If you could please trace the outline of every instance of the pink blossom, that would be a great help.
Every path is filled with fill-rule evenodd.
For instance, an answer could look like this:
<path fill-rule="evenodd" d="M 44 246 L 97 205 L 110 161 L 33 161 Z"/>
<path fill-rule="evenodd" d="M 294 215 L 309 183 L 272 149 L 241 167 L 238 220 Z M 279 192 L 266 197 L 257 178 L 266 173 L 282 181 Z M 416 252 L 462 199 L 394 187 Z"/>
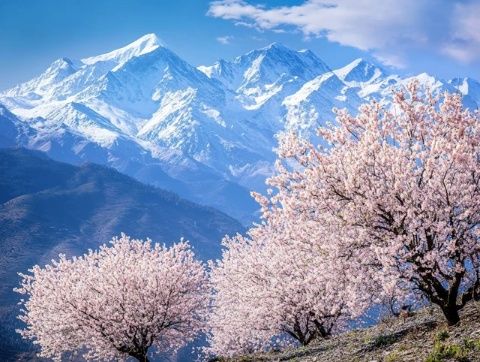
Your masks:
<path fill-rule="evenodd" d="M 114 238 L 109 245 L 102 245 L 98 251 L 90 251 L 82 256 L 69 259 L 62 255 L 44 268 L 34 266 L 28 275 L 20 274 L 23 278 L 21 285 L 16 291 L 27 296 L 27 300 L 22 301 L 23 309 L 20 318 L 28 327 L 18 331 L 24 338 L 32 340 L 41 347 L 40 356 L 60 361 L 68 352 L 74 355 L 81 354 L 85 359 L 104 360 L 124 360 L 131 356 L 143 361 L 147 361 L 147 353 L 151 347 L 158 352 L 174 351 L 193 339 L 203 328 L 209 300 L 209 292 L 205 269 L 196 259 L 188 244 L 183 241 L 168 248 L 150 241 L 134 240 L 123 234 L 120 238 Z"/>

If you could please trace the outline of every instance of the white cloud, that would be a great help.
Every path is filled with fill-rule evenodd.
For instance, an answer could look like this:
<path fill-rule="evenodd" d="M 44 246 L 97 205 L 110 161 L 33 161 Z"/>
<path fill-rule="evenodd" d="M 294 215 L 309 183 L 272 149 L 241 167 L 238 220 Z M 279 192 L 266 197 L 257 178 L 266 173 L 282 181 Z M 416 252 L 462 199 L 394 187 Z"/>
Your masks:
<path fill-rule="evenodd" d="M 227 35 L 225 36 L 221 36 L 216 38 L 216 40 L 220 43 L 224 45 L 226 45 L 230 44 L 234 37 L 232 36 Z"/>
<path fill-rule="evenodd" d="M 480 2 L 472 2 L 470 3 L 456 4 L 453 14 L 452 20 L 453 24 L 451 37 L 450 41 L 445 44 L 443 48 L 444 53 L 460 61 L 468 63 L 480 58 Z"/>
<path fill-rule="evenodd" d="M 300 5 L 269 7 L 251 4 L 244 0 L 218 0 L 210 3 L 208 15 L 233 21 L 239 25 L 248 25 L 257 29 L 275 31 L 289 29 L 302 32 L 305 37 L 324 37 L 333 42 L 371 52 L 381 60 L 391 65 L 402 66 L 405 62 L 405 57 L 411 49 L 428 49 L 434 51 L 443 50 L 443 52 L 457 59 L 471 60 L 479 57 L 478 51 L 479 23 L 480 4 L 474 0 L 469 3 L 459 0 L 307 0 Z M 467 47 L 457 47 L 456 43 L 468 43 Z"/>

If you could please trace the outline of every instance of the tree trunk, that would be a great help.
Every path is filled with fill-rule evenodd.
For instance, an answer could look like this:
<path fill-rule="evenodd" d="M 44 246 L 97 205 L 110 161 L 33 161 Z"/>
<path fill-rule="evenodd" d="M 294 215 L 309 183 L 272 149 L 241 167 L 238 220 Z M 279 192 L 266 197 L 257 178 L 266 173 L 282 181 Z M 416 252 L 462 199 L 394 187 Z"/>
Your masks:
<path fill-rule="evenodd" d="M 135 358 L 140 362 L 149 362 L 149 360 L 146 353 L 142 354 L 130 354 L 131 356 Z"/>
<path fill-rule="evenodd" d="M 455 305 L 453 306 L 446 306 L 441 308 L 444 315 L 447 320 L 448 325 L 451 326 L 455 325 L 460 322 L 460 319 L 457 306 Z"/>

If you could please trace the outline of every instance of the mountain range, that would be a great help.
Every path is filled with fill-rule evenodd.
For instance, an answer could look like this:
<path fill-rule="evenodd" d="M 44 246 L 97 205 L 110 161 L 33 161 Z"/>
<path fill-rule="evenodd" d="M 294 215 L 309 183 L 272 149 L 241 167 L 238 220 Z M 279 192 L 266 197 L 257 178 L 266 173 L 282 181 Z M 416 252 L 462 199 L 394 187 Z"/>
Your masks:
<path fill-rule="evenodd" d="M 476 110 L 480 104 L 480 83 L 470 78 L 443 80 L 425 73 L 410 77 L 401 77 L 360 58 L 338 69 L 332 69 L 310 50 L 293 50 L 277 43 L 249 52 L 230 61 L 221 60 L 210 66 L 192 66 L 161 44 L 155 34 L 148 34 L 126 46 L 108 53 L 77 60 L 65 58 L 56 60 L 36 78 L 0 93 L 0 145 L 15 145 L 43 151 L 54 159 L 78 165 L 86 161 L 110 166 L 143 182 L 173 191 L 190 200 L 218 208 L 247 224 L 254 219 L 257 206 L 250 196 L 250 190 L 265 191 L 265 178 L 272 174 L 277 136 L 284 131 L 295 130 L 308 137 L 314 137 L 317 126 L 334 118 L 332 107 L 345 108 L 354 113 L 361 103 L 390 97 L 393 89 L 415 79 L 435 92 L 445 91 L 461 92 L 465 105 Z"/>
<path fill-rule="evenodd" d="M 197 255 L 205 261 L 221 257 L 220 241 L 224 235 L 243 231 L 242 225 L 230 217 L 212 208 L 198 205 L 180 198 L 176 194 L 145 185 L 113 169 L 88 163 L 79 167 L 52 160 L 41 152 L 23 149 L 2 149 L 0 154 L 0 274 L 0 356 L 2 361 L 19 360 L 23 352 L 26 360 L 34 357 L 27 353 L 31 345 L 24 343 L 14 331 L 19 324 L 15 317 L 18 313 L 16 304 L 20 296 L 12 291 L 20 282 L 18 272 L 24 273 L 35 264 L 44 265 L 61 253 L 69 255 L 80 255 L 87 252 L 88 248 L 94 249 L 122 232 L 137 238 L 151 238 L 156 242 L 170 244 L 184 238 L 190 241 Z"/>

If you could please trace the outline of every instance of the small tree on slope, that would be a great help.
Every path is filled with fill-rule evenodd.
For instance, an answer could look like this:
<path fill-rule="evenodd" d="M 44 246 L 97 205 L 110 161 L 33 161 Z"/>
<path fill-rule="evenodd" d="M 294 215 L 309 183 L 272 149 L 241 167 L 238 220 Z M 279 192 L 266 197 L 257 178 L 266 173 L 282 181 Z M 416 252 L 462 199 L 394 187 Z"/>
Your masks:
<path fill-rule="evenodd" d="M 30 275 L 23 275 L 21 286 L 16 291 L 27 296 L 28 300 L 22 302 L 24 310 L 19 318 L 27 324 L 26 328 L 18 331 L 25 339 L 31 339 L 41 347 L 40 356 L 61 360 L 64 353 L 83 354 L 85 359 L 108 360 L 123 360 L 130 356 L 142 361 L 148 361 L 147 354 L 151 346 L 159 352 L 174 351 L 192 339 L 202 329 L 209 300 L 205 269 L 195 258 L 188 244 L 183 241 L 168 248 L 149 241 L 135 240 L 123 235 L 112 240 L 110 246 L 104 245 L 97 251 L 90 251 L 82 257 L 69 259 L 61 255 L 59 260 L 43 268 L 34 266 Z"/>
<path fill-rule="evenodd" d="M 469 301 L 480 297 L 480 123 L 478 114 L 473 114 L 462 108 L 461 97 L 445 93 L 442 104 L 430 95 L 421 95 L 416 83 L 410 83 L 408 90 L 395 93 L 392 107 L 387 110 L 375 102 L 361 107 L 356 118 L 343 111 L 338 111 L 338 125 L 319 129 L 319 134 L 329 144 L 324 147 L 316 147 L 292 134 L 285 136 L 281 143 L 279 154 L 284 162 L 278 165 L 278 174 L 269 181 L 279 192 L 269 200 L 273 204 L 278 204 L 296 216 L 298 223 L 313 223 L 327 229 L 334 236 L 332 245 L 351 267 L 348 273 L 357 273 L 356 269 L 367 267 L 370 271 L 361 282 L 383 279 L 382 285 L 389 289 L 402 287 L 424 297 L 441 308 L 449 324 L 456 324 L 459 320 L 458 311 Z"/>

